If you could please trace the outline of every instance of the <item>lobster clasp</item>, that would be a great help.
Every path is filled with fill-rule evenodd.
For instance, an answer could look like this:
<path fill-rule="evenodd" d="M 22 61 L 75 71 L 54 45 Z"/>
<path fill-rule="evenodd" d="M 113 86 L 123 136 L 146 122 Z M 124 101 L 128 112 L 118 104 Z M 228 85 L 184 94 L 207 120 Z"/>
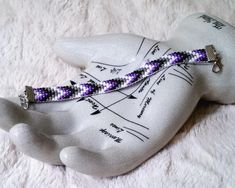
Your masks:
<path fill-rule="evenodd" d="M 222 65 L 221 60 L 218 53 L 216 51 L 213 45 L 207 45 L 205 48 L 208 61 L 208 62 L 212 62 L 214 63 L 212 69 L 213 72 L 216 73 L 220 72 L 222 71 L 223 63 Z"/>
<path fill-rule="evenodd" d="M 19 95 L 19 97 L 21 105 L 24 109 L 28 109 L 29 105 L 30 102 L 34 102 L 35 101 L 34 99 L 34 95 L 32 87 L 28 86 L 25 86 L 25 90 L 23 94 Z"/>
<path fill-rule="evenodd" d="M 29 102 L 26 94 L 24 93 L 25 94 L 20 94 L 19 97 L 21 105 L 21 107 L 25 108 L 23 109 L 28 109 L 29 105 Z"/>

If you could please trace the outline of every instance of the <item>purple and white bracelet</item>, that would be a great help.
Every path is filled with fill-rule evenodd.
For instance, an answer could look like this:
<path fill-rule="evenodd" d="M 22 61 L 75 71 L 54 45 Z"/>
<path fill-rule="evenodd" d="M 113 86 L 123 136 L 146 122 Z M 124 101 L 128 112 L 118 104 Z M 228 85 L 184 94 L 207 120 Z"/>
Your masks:
<path fill-rule="evenodd" d="M 58 102 L 61 101 L 76 99 L 89 96 L 107 93 L 125 88 L 130 86 L 170 66 L 182 64 L 213 64 L 212 72 L 218 72 L 222 70 L 222 65 L 219 58 L 217 53 L 212 45 L 208 45 L 203 49 L 198 49 L 190 51 L 174 52 L 163 56 L 155 60 L 150 61 L 146 61 L 141 67 L 123 76 L 103 81 L 96 83 L 90 83 L 90 82 L 79 84 L 64 86 L 48 87 L 34 88 L 30 86 L 26 86 L 24 94 L 19 95 L 21 105 L 24 109 L 28 109 L 30 103 Z"/>

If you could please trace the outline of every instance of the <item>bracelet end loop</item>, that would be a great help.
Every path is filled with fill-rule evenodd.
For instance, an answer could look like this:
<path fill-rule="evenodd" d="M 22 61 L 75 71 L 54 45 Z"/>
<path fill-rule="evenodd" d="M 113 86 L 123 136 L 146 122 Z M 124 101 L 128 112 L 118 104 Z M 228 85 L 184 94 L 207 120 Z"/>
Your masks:
<path fill-rule="evenodd" d="M 206 53 L 208 61 L 208 62 L 212 62 L 214 63 L 212 69 L 213 72 L 216 73 L 221 72 L 222 70 L 223 65 L 222 65 L 219 55 L 216 51 L 213 45 L 208 45 L 206 46 L 205 47 Z"/>

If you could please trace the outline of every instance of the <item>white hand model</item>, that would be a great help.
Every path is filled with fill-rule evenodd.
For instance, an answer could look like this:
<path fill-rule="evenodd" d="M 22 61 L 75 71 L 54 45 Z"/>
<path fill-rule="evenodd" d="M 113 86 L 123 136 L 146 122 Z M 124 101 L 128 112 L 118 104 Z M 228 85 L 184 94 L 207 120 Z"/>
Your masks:
<path fill-rule="evenodd" d="M 135 85 L 125 89 L 107 94 L 103 94 L 65 102 L 48 103 L 31 105 L 28 111 L 19 106 L 18 98 L 0 100 L 0 127 L 9 132 L 11 139 L 20 151 L 36 159 L 52 164 L 60 165 L 64 164 L 82 173 L 104 177 L 117 175 L 125 173 L 136 167 L 158 151 L 174 136 L 190 115 L 201 98 L 227 104 L 235 102 L 235 28 L 223 21 L 215 17 L 202 14 L 194 14 L 183 21 L 170 40 L 161 42 L 130 34 L 116 34 L 74 39 L 64 39 L 57 42 L 55 48 L 57 54 L 67 62 L 75 66 L 87 68 L 77 77 L 68 84 L 81 83 L 89 81 L 95 81 L 104 80 L 126 74 L 137 68 L 147 59 L 155 59 L 165 54 L 175 51 L 182 51 L 202 48 L 206 45 L 213 44 L 221 56 L 223 65 L 223 71 L 219 73 L 213 73 L 211 65 L 180 65 L 167 68 Z"/>

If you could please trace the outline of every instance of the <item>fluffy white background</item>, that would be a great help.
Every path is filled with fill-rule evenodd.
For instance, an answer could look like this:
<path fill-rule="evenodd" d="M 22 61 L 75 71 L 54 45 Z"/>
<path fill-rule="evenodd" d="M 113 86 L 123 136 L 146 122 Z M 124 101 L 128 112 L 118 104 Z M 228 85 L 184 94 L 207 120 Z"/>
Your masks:
<path fill-rule="evenodd" d="M 94 0 L 87 1 L 83 0 L 74 1 L 70 0 L 43 0 L 37 1 L 25 0 L 0 0 L 0 93 L 0 97 L 16 96 L 25 84 L 37 86 L 55 84 L 75 76 L 79 71 L 69 66 L 57 58 L 52 49 L 54 41 L 61 36 L 86 36 L 98 34 L 118 32 L 130 32 L 161 40 L 167 39 L 182 18 L 194 12 L 203 11 L 213 14 L 235 25 L 235 2 L 231 0 L 212 1 L 214 0 L 199 0 L 195 1 L 181 0 L 177 1 L 151 0 L 114 0 L 110 1 Z M 235 105 L 218 105 L 210 103 L 201 102 L 193 114 L 180 131 L 168 145 L 156 155 L 135 170 L 126 175 L 113 178 L 96 178 L 84 175 L 69 169 L 48 165 L 30 158 L 17 151 L 5 132 L 0 131 L 0 186 L 9 188 L 14 187 L 108 187 L 116 188 L 129 187 L 214 187 L 235 187 Z"/>

